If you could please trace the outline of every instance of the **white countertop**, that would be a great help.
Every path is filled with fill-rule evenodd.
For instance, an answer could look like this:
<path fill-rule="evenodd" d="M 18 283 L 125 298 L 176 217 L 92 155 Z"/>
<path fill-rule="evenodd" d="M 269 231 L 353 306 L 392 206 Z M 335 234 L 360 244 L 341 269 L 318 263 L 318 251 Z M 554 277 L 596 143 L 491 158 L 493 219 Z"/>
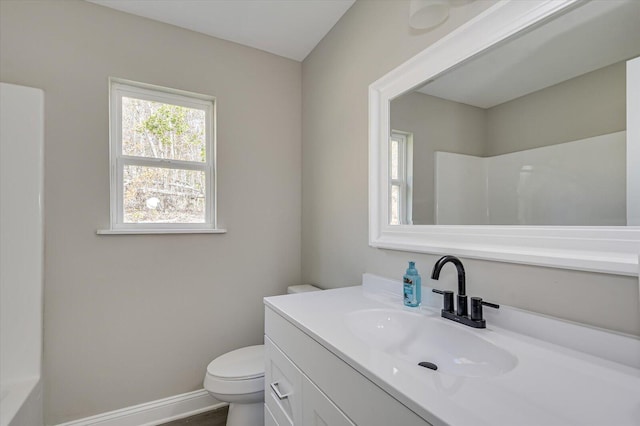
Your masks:
<path fill-rule="evenodd" d="M 473 329 L 440 317 L 439 310 L 429 307 L 407 308 L 402 305 L 400 282 L 380 285 L 372 279 L 363 286 L 265 298 L 265 304 L 433 425 L 513 426 L 624 425 L 640 426 L 640 340 L 504 307 L 500 315 L 490 314 L 486 308 L 487 329 Z M 405 310 L 461 327 L 517 356 L 517 365 L 511 371 L 492 377 L 463 377 L 425 369 L 373 347 L 351 333 L 345 323 L 345 316 L 353 311 L 379 308 Z M 534 330 L 526 335 L 512 330 L 518 322 Z M 543 335 L 551 329 L 552 339 L 535 338 L 530 335 Z M 583 347 L 593 348 L 590 354 L 570 348 Z M 583 336 L 590 342 L 576 341 L 576 336 Z M 567 347 L 545 341 L 564 342 L 568 342 Z M 426 295 L 432 302 L 440 300 Z"/>

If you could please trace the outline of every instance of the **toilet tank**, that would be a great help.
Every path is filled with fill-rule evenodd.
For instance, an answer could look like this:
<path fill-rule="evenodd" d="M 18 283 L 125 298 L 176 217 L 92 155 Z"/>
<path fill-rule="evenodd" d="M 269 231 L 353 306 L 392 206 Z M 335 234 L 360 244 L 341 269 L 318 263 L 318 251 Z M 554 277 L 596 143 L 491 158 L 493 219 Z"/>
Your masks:
<path fill-rule="evenodd" d="M 293 285 L 295 286 L 290 286 L 286 289 L 288 294 L 299 293 L 317 291 L 323 290 L 315 286 L 311 285 Z"/>

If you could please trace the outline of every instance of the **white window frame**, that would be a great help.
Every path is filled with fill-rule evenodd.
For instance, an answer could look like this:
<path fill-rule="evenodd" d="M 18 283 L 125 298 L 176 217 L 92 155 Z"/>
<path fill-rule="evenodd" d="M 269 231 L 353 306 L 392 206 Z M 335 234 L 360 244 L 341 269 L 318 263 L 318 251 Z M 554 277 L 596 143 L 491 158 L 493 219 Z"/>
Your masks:
<path fill-rule="evenodd" d="M 389 210 L 389 216 L 391 219 L 392 204 L 392 186 L 399 186 L 399 217 L 400 225 L 408 225 L 413 224 L 412 220 L 413 164 L 413 134 L 406 132 L 396 130 L 392 130 L 390 140 L 397 140 L 399 145 L 398 156 L 398 178 L 394 180 L 391 176 L 392 165 L 389 163 L 389 184 L 388 188 Z M 391 142 L 389 145 L 389 160 L 391 163 Z"/>
<path fill-rule="evenodd" d="M 120 79 L 109 78 L 110 157 L 110 230 L 98 230 L 98 234 L 141 233 L 217 233 L 226 231 L 216 227 L 216 186 L 215 97 Z M 122 149 L 122 97 L 128 97 L 186 107 L 205 111 L 205 143 L 206 157 L 204 162 L 154 158 L 124 155 Z M 205 221 L 201 223 L 124 223 L 124 193 L 123 170 L 126 165 L 183 170 L 197 170 L 205 173 Z"/>

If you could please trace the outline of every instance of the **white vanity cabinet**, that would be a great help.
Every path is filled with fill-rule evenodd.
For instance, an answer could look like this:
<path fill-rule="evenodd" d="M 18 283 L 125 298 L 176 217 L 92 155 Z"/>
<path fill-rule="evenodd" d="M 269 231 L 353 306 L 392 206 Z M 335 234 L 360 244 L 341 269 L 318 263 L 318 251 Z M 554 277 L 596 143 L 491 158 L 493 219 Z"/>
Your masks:
<path fill-rule="evenodd" d="M 316 425 L 355 426 L 342 411 L 332 403 L 330 399 L 299 370 L 289 358 L 280 351 L 273 342 L 266 336 L 265 341 L 265 356 L 266 360 L 265 369 L 265 425 L 287 426 L 296 425 Z"/>
<path fill-rule="evenodd" d="M 355 426 L 344 413 L 316 386 L 305 376 L 303 379 L 303 398 L 302 425 L 320 425 L 343 426 Z"/>
<path fill-rule="evenodd" d="M 586 425 L 640 426 L 640 339 L 533 314 L 503 305 L 496 311 L 486 311 L 487 329 L 474 329 L 441 317 L 439 309 L 425 306 L 418 310 L 405 308 L 402 303 L 402 282 L 364 274 L 362 285 L 295 295 L 265 297 L 266 391 L 268 425 L 302 425 L 415 426 L 419 425 L 448 426 L 487 425 L 495 426 Z M 417 359 L 435 360 L 439 367 L 436 371 L 419 367 Z M 275 399 L 271 383 L 286 401 Z"/>
<path fill-rule="evenodd" d="M 326 425 L 331 426 L 385 426 L 396 424 L 405 426 L 430 425 L 426 421 L 410 410 L 290 322 L 266 305 L 265 315 L 265 425 L 296 426 Z"/>

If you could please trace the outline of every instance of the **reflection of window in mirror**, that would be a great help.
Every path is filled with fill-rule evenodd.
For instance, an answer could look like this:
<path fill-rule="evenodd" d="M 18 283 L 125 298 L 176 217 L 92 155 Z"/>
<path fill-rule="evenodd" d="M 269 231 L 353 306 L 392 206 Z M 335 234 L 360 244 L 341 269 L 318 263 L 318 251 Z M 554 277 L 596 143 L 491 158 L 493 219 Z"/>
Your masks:
<path fill-rule="evenodd" d="M 413 134 L 400 131 L 392 131 L 390 139 L 389 150 L 389 216 L 391 225 L 412 224 L 412 189 L 413 167 Z"/>

